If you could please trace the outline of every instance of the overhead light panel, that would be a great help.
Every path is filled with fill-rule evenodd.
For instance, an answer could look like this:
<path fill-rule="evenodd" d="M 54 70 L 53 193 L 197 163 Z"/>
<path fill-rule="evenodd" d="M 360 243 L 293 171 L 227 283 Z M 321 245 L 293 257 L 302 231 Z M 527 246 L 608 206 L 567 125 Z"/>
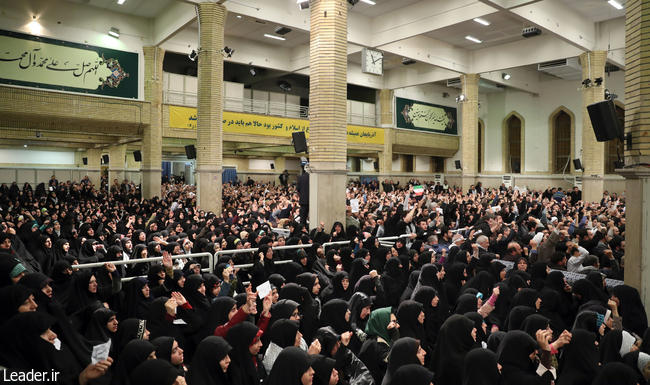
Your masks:
<path fill-rule="evenodd" d="M 376 3 L 374 1 L 370 0 L 359 0 L 362 2 L 372 5 L 376 5 Z"/>
<path fill-rule="evenodd" d="M 511 75 L 506 73 L 504 73 L 503 72 L 502 77 L 505 80 L 509 80 L 511 77 Z"/>
<path fill-rule="evenodd" d="M 464 37 L 468 40 L 472 41 L 476 43 L 482 43 L 482 40 L 479 39 L 468 35 L 468 36 Z"/>
<path fill-rule="evenodd" d="M 300 10 L 303 10 L 309 8 L 309 0 L 297 0 L 297 4 L 298 4 Z"/>
<path fill-rule="evenodd" d="M 269 34 L 264 34 L 265 37 L 279 40 L 284 40 L 282 41 L 287 40 L 283 37 L 277 36 Z"/>
<path fill-rule="evenodd" d="M 476 22 L 485 26 L 489 26 L 491 23 L 483 19 L 479 18 L 474 18 L 473 20 Z"/>
<path fill-rule="evenodd" d="M 118 29 L 112 26 L 108 33 L 111 37 L 112 36 L 116 38 L 119 38 L 120 34 Z"/>
<path fill-rule="evenodd" d="M 618 10 L 621 10 L 625 7 L 616 1 L 614 0 L 613 0 L 609 0 L 608 3 Z"/>
<path fill-rule="evenodd" d="M 118 0 L 118 5 L 120 5 L 124 3 L 126 1 L 124 0 Z"/>

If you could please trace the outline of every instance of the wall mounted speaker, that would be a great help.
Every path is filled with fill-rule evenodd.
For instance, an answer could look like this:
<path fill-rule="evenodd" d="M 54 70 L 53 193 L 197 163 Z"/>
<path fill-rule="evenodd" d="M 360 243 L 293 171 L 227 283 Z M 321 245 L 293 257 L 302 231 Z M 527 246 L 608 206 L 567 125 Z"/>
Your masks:
<path fill-rule="evenodd" d="M 587 107 L 588 111 L 595 135 L 598 142 L 603 142 L 622 137 L 624 133 L 623 127 L 619 118 L 616 112 L 616 108 L 613 100 L 606 100 L 588 105 Z"/>
<path fill-rule="evenodd" d="M 142 161 L 142 158 L 141 151 L 137 150 L 133 152 L 133 155 L 136 162 L 138 162 Z"/>
<path fill-rule="evenodd" d="M 292 133 L 292 137 L 294 148 L 295 153 L 299 153 L 306 152 L 308 148 L 307 147 L 305 132 L 301 131 L 297 131 L 299 132 L 294 132 Z"/>
<path fill-rule="evenodd" d="M 455 163 L 455 167 L 457 170 L 461 170 L 462 169 L 461 165 L 461 161 L 460 160 L 456 160 Z"/>
<path fill-rule="evenodd" d="M 104 164 L 108 164 L 109 162 L 109 155 L 102 155 L 102 158 L 104 162 Z"/>
<path fill-rule="evenodd" d="M 188 145 L 186 146 L 185 147 L 186 155 L 188 159 L 196 159 L 196 150 L 194 145 Z"/>
<path fill-rule="evenodd" d="M 85 157 L 83 158 L 82 159 L 83 165 L 87 165 L 88 163 L 88 159 L 89 158 Z"/>
<path fill-rule="evenodd" d="M 581 163 L 580 159 L 573 159 L 574 169 L 577 170 L 581 170 L 583 169 Z"/>

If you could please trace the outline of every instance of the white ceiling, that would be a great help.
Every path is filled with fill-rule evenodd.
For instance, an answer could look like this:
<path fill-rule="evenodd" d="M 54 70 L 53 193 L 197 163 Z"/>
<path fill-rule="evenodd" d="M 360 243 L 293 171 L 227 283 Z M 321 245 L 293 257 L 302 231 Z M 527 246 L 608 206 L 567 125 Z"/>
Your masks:
<path fill-rule="evenodd" d="M 481 18 L 491 23 L 488 27 L 471 20 L 463 22 L 439 29 L 424 35 L 461 48 L 469 50 L 475 50 L 526 39 L 521 36 L 524 25 L 522 22 L 510 15 L 505 11 L 500 11 Z M 482 43 L 475 43 L 465 38 L 469 35 L 482 40 Z"/>
<path fill-rule="evenodd" d="M 280 25 L 274 23 L 268 22 L 261 24 L 254 19 L 244 16 L 240 18 L 229 12 L 225 28 L 225 32 L 226 36 L 232 36 L 254 41 L 262 42 L 267 45 L 280 46 L 287 48 L 293 48 L 302 45 L 308 45 L 310 40 L 309 33 L 294 29 L 290 32 L 284 35 L 279 35 L 275 33 L 275 28 Z M 264 34 L 268 34 L 285 38 L 285 41 L 265 37 Z"/>
<path fill-rule="evenodd" d="M 145 18 L 154 18 L 160 12 L 175 0 L 127 0 L 121 5 L 117 4 L 117 0 L 69 0 L 78 3 L 84 3 L 96 7 L 107 10 L 129 14 Z"/>
<path fill-rule="evenodd" d="M 621 10 L 617 10 L 606 1 L 608 0 L 560 0 L 561 2 L 577 11 L 585 17 L 595 22 L 599 22 L 620 17 L 625 17 L 625 8 Z M 617 0 L 620 4 L 625 5 L 625 0 Z"/>
<path fill-rule="evenodd" d="M 373 18 L 377 17 L 420 2 L 426 2 L 422 0 L 373 0 L 377 4 L 371 5 L 361 1 L 351 8 L 350 12 L 361 14 L 368 17 Z"/>

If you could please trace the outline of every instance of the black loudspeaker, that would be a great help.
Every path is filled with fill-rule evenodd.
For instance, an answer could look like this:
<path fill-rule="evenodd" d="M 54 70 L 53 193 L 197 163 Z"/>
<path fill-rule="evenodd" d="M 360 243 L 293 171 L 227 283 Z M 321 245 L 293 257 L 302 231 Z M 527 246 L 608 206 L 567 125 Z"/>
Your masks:
<path fill-rule="evenodd" d="M 275 169 L 275 165 L 272 163 L 271 162 L 270 167 L 273 171 Z"/>
<path fill-rule="evenodd" d="M 102 158 L 104 162 L 104 164 L 108 164 L 109 162 L 109 155 L 102 155 Z"/>
<path fill-rule="evenodd" d="M 84 157 L 85 158 L 82 158 L 83 165 L 87 165 L 88 163 L 88 158 Z"/>
<path fill-rule="evenodd" d="M 379 162 L 375 162 L 377 161 L 373 162 L 374 169 L 377 170 L 379 169 Z"/>
<path fill-rule="evenodd" d="M 456 160 L 455 163 L 455 168 L 459 170 L 463 168 L 461 166 L 461 162 L 460 160 Z"/>
<path fill-rule="evenodd" d="M 143 160 L 142 159 L 141 151 L 137 150 L 133 152 L 133 154 L 135 161 L 139 162 Z"/>
<path fill-rule="evenodd" d="M 196 153 L 195 146 L 193 145 L 188 145 L 186 146 L 185 147 L 186 155 L 188 159 L 195 159 L 196 157 Z"/>
<path fill-rule="evenodd" d="M 582 167 L 580 159 L 573 159 L 574 169 L 577 170 L 582 170 Z"/>
<path fill-rule="evenodd" d="M 299 153 L 306 152 L 308 148 L 307 147 L 305 132 L 301 131 L 297 131 L 299 132 L 293 132 L 292 135 L 293 142 L 294 148 L 295 153 Z"/>
<path fill-rule="evenodd" d="M 595 135 L 598 142 L 604 142 L 624 136 L 624 131 L 620 120 L 616 112 L 616 108 L 613 100 L 606 100 L 588 105 L 587 107 L 588 111 Z"/>

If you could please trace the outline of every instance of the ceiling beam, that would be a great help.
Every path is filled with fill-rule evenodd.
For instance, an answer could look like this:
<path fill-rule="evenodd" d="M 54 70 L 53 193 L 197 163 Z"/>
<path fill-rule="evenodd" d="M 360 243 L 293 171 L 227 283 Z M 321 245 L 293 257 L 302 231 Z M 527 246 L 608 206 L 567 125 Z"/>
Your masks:
<path fill-rule="evenodd" d="M 153 19 L 152 32 L 152 44 L 156 46 L 160 46 L 188 26 L 196 22 L 197 17 L 195 5 L 175 1 L 170 4 L 164 9 Z"/>
<path fill-rule="evenodd" d="M 418 61 L 453 71 L 466 73 L 470 71 L 470 52 L 447 43 L 435 39 L 420 35 L 403 40 L 378 47 L 378 49 Z"/>
<path fill-rule="evenodd" d="M 485 16 L 499 11 L 493 7 L 474 0 L 457 0 L 453 1 L 439 0 L 419 2 L 372 19 L 372 46 L 376 47 L 420 35 L 466 21 Z"/>

